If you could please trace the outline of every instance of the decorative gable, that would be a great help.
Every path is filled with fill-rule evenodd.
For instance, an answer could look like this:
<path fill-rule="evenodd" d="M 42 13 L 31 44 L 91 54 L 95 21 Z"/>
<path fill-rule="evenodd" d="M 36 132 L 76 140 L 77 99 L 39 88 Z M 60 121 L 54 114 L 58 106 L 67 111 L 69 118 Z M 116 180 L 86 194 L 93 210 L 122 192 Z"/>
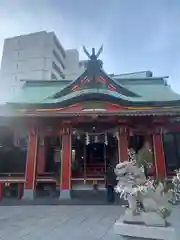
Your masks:
<path fill-rule="evenodd" d="M 112 91 L 116 91 L 117 87 L 116 88 L 115 84 L 110 83 L 102 76 L 89 76 L 87 75 L 80 78 L 79 77 L 79 81 L 76 81 L 71 87 L 71 91 L 78 91 L 86 89 L 94 89 L 92 88 L 101 89 L 106 89 Z"/>
<path fill-rule="evenodd" d="M 98 59 L 99 56 L 102 51 L 102 47 L 101 47 L 96 55 L 94 47 L 92 50 L 92 54 L 90 55 L 86 49 L 84 47 L 84 51 L 89 58 L 87 65 L 87 68 L 84 73 L 73 82 L 62 90 L 54 95 L 53 98 L 59 98 L 63 96 L 65 96 L 71 93 L 76 91 L 91 90 L 90 93 L 93 93 L 93 88 L 96 93 L 100 90 L 106 90 L 116 92 L 120 94 L 124 95 L 128 97 L 140 97 L 140 96 L 133 92 L 127 89 L 116 82 L 112 79 L 104 72 L 102 67 L 103 65 L 102 61 Z"/>

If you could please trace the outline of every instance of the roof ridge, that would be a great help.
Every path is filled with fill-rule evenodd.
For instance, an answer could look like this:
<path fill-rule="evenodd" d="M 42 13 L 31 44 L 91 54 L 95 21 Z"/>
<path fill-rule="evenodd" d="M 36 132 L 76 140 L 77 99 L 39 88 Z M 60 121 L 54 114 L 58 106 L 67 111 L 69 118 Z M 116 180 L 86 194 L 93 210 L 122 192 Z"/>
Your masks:
<path fill-rule="evenodd" d="M 119 75 L 117 76 L 126 75 L 135 74 L 139 73 L 152 72 L 149 70 L 145 70 L 143 71 L 131 72 L 127 73 L 129 72 L 117 74 L 109 74 L 111 75 L 115 75 L 113 76 Z"/>
<path fill-rule="evenodd" d="M 20 80 L 20 82 L 31 83 L 44 83 L 42 82 L 46 83 L 47 81 L 47 83 L 60 82 L 69 82 L 73 80 L 65 79 L 67 80 L 62 79 L 58 80 L 49 80 L 51 79 L 47 80 L 39 80 L 29 79 L 27 80 Z"/>
<path fill-rule="evenodd" d="M 164 79 L 169 78 L 169 76 L 155 77 L 138 77 L 124 78 L 119 78 L 117 77 L 116 79 L 115 75 L 112 79 L 112 77 L 111 75 L 112 80 L 113 79 L 123 80 L 127 80 L 125 81 L 132 80 L 149 80 L 153 79 L 151 80 L 160 79 Z"/>

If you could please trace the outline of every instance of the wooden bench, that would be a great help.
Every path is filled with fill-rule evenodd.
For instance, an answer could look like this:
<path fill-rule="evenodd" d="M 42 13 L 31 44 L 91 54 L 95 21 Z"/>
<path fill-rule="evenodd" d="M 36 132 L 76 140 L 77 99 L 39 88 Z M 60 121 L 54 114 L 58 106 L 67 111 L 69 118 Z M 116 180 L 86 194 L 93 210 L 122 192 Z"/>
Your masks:
<path fill-rule="evenodd" d="M 18 188 L 18 200 L 21 199 L 23 190 L 23 187 L 25 182 L 25 178 L 24 174 L 20 173 L 0 173 L 0 201 L 3 197 L 3 188 L 4 186 L 10 188 L 11 186 L 11 184 L 17 184 Z"/>

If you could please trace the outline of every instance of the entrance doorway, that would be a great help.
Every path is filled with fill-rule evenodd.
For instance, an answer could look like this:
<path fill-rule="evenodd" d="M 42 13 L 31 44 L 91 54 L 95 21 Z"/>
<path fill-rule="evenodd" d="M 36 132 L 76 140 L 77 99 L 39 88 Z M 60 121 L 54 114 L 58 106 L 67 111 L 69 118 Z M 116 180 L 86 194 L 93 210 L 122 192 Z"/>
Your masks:
<path fill-rule="evenodd" d="M 143 146 L 144 146 L 145 140 L 145 136 L 143 135 L 134 135 L 129 137 L 128 147 L 129 149 L 133 149 L 135 151 L 136 155 Z"/>
<path fill-rule="evenodd" d="M 44 139 L 44 167 L 44 171 L 39 173 L 37 171 L 37 175 L 36 182 L 37 180 L 36 189 L 36 196 L 39 197 L 46 197 L 48 196 L 55 197 L 57 196 L 56 191 L 56 184 L 59 184 L 60 180 L 61 159 L 61 150 L 62 152 L 61 145 L 61 137 L 59 136 L 45 136 Z"/>
<path fill-rule="evenodd" d="M 93 179 L 104 179 L 104 176 L 109 163 L 113 165 L 114 167 L 118 158 L 117 145 L 117 141 L 115 137 L 114 138 L 112 134 L 107 134 L 107 136 L 106 137 L 103 133 L 98 139 L 95 135 L 89 137 L 89 142 L 87 142 L 86 135 L 84 134 L 77 136 L 78 135 L 73 136 L 72 149 L 72 178 L 83 178 L 84 180 Z"/>
<path fill-rule="evenodd" d="M 72 137 L 72 172 L 71 176 L 72 190 L 72 197 L 75 198 L 87 199 L 87 200 L 91 199 L 100 201 L 104 201 L 106 198 L 106 193 L 104 190 L 106 189 L 105 180 L 105 173 L 109 163 L 115 166 L 118 159 L 118 148 L 117 139 L 111 133 L 103 134 L 96 134 L 90 133 L 88 138 L 86 132 L 79 135 L 75 134 Z"/>
<path fill-rule="evenodd" d="M 27 144 L 24 138 L 22 139 L 18 139 L 18 140 L 17 144 L 14 140 L 14 135 L 13 131 L 12 131 L 6 127 L 0 127 L 0 175 L 5 176 L 14 175 L 12 174 L 24 176 L 25 173 L 26 161 L 27 148 Z"/>
<path fill-rule="evenodd" d="M 56 164 L 56 160 L 55 158 L 57 149 L 59 149 L 61 145 L 60 144 L 60 137 L 56 136 L 58 137 L 53 136 L 55 137 L 46 136 L 44 141 L 45 147 L 45 172 L 49 172 L 54 173 L 58 171 Z M 59 160 L 58 163 L 60 160 L 59 158 Z"/>
<path fill-rule="evenodd" d="M 168 132 L 163 134 L 163 145 L 164 153 L 166 168 L 167 175 L 174 175 L 176 170 L 180 169 L 180 133 L 176 132 Z"/>
<path fill-rule="evenodd" d="M 130 151 L 129 156 L 129 160 L 136 160 L 134 159 L 135 157 L 138 162 L 138 164 L 140 164 L 144 166 L 145 167 L 146 175 L 150 177 L 155 175 L 155 166 L 153 163 L 153 155 L 152 142 L 148 142 L 146 136 L 144 135 L 134 135 L 129 137 L 129 143 L 128 148 L 134 150 L 134 153 Z"/>

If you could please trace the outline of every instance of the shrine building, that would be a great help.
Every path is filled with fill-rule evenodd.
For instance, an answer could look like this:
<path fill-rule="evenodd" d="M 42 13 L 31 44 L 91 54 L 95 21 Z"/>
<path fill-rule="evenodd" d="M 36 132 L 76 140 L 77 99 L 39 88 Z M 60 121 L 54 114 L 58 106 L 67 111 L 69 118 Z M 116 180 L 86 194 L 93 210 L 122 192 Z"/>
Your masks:
<path fill-rule="evenodd" d="M 57 193 L 56 197 L 60 199 L 68 199 L 72 197 L 74 191 L 84 189 L 92 191 L 95 185 L 98 191 L 105 189 L 105 172 L 109 164 L 115 166 L 118 162 L 128 160 L 128 149 L 133 148 L 137 153 L 147 141 L 153 156 L 153 166 L 149 174 L 162 179 L 169 177 L 173 174 L 174 170 L 180 168 L 180 95 L 172 91 L 171 87 L 167 83 L 167 77 L 154 77 L 151 71 L 119 75 L 107 74 L 99 57 L 101 50 L 96 54 L 93 48 L 91 55 L 85 50 L 89 59 L 85 70 L 76 80 L 44 81 L 35 81 L 31 80 L 25 81 L 20 91 L 12 100 L 1 106 L 0 117 L 0 198 L 14 196 L 20 199 L 33 199 L 40 192 L 47 194 Z"/>

